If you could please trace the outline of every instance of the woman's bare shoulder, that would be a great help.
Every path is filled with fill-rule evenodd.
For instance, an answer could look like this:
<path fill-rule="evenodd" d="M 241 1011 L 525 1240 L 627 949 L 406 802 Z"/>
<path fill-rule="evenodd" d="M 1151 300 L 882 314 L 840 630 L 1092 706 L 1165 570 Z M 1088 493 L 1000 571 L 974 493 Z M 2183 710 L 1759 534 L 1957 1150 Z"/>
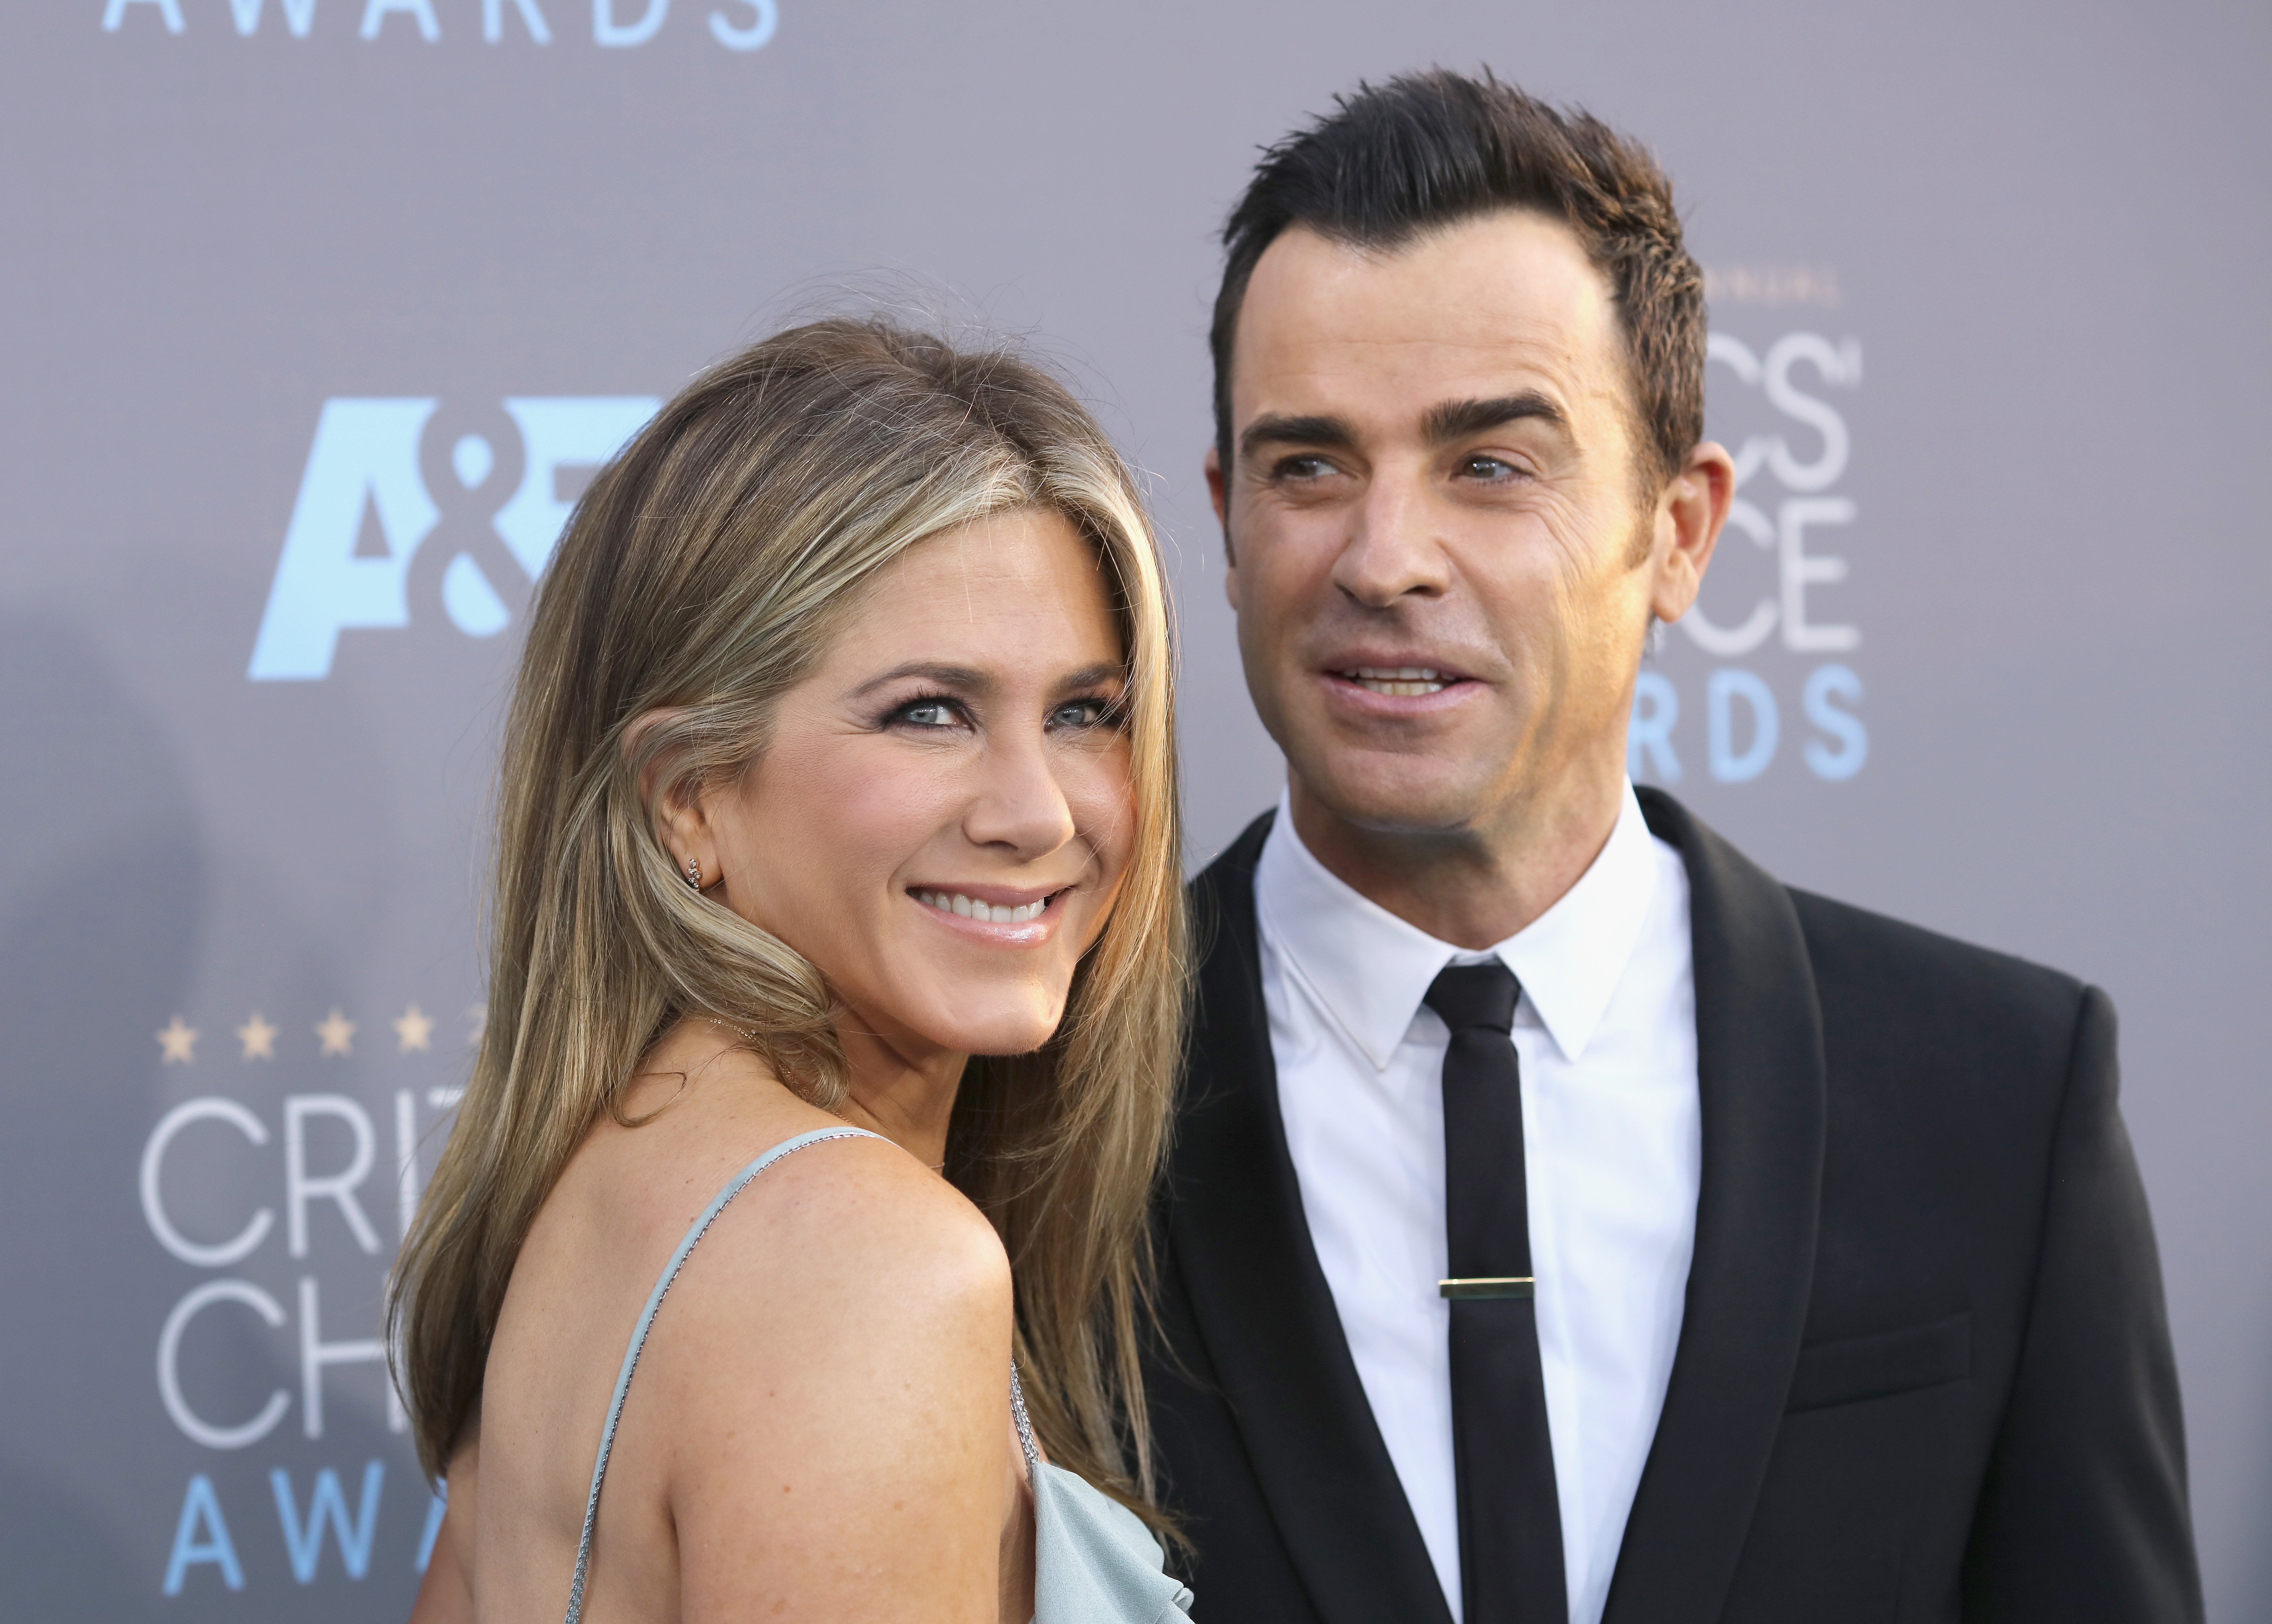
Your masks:
<path fill-rule="evenodd" d="M 1010 1286 L 1008 1261 L 992 1225 L 960 1192 L 889 1140 L 849 1136 L 809 1144 L 768 1166 L 716 1220 L 700 1247 L 715 1249 L 710 1273 L 810 1304 L 825 1302 L 867 1319 L 905 1313 L 1002 1312 L 1006 1326 Z"/>
<path fill-rule="evenodd" d="M 853 1137 L 812 1144 L 769 1166 L 714 1223 L 674 1285 L 656 1334 L 657 1380 L 648 1397 L 669 1412 L 669 1501 L 687 1598 L 753 1599 L 834 1596 L 847 1583 L 846 1530 L 857 1530 L 863 1597 L 882 1573 L 923 1594 L 992 1593 L 991 1567 L 1004 1516 L 1012 1324 L 1011 1270 L 987 1218 L 942 1178 L 889 1142 Z"/>
<path fill-rule="evenodd" d="M 960 1191 L 893 1142 L 862 1132 L 788 1091 L 745 1052 L 678 1057 L 666 1050 L 650 1062 L 624 1103 L 632 1126 L 604 1119 L 594 1128 L 563 1179 L 582 1230 L 596 1240 L 602 1233 L 660 1265 L 704 1211 L 753 1161 L 801 1136 L 836 1131 L 841 1137 L 814 1139 L 767 1163 L 711 1221 L 685 1264 L 685 1281 L 707 1281 L 699 1293 L 673 1287 L 674 1319 L 698 1317 L 694 1297 L 724 1312 L 761 1314 L 784 1304 L 830 1304 L 841 1311 L 946 1310 L 957 1301 L 980 1312 L 1008 1312 L 1008 1263 L 990 1223 Z"/>

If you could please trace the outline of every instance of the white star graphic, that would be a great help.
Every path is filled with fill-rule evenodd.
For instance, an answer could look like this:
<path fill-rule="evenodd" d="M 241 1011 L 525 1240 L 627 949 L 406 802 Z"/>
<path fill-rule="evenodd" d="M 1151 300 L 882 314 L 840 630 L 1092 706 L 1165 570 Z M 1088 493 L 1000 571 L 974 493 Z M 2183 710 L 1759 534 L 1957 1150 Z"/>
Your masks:
<path fill-rule="evenodd" d="M 356 1024 L 347 1020 L 338 1007 L 333 1007 L 325 1021 L 318 1024 L 314 1029 L 321 1040 L 321 1054 L 326 1056 L 344 1056 L 351 1054 L 351 1039 L 356 1029 Z"/>
<path fill-rule="evenodd" d="M 193 1047 L 199 1034 L 197 1029 L 188 1026 L 176 1012 L 167 1027 L 154 1034 L 161 1047 L 161 1064 L 194 1063 Z"/>
<path fill-rule="evenodd" d="M 265 1021 L 259 1011 L 255 1011 L 246 1024 L 235 1029 L 243 1047 L 243 1061 L 275 1060 L 274 1041 L 280 1029 Z"/>
<path fill-rule="evenodd" d="M 430 1033 L 435 1024 L 431 1017 L 425 1017 L 415 1002 L 408 1006 L 405 1013 L 392 1023 L 398 1036 L 400 1052 L 430 1051 Z"/>

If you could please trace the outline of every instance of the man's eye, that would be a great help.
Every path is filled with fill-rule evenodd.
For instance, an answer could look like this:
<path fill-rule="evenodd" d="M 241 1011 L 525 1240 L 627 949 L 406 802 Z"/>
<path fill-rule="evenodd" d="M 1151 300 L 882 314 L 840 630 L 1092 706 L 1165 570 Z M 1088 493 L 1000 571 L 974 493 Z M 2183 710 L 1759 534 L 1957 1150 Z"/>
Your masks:
<path fill-rule="evenodd" d="M 1461 459 L 1460 473 L 1468 477 L 1494 481 L 1506 480 L 1517 476 L 1522 472 L 1513 464 L 1502 458 L 1484 454 L 1471 454 Z"/>
<path fill-rule="evenodd" d="M 1301 480 L 1319 479 L 1329 476 L 1337 471 L 1328 458 L 1317 454 L 1299 454 L 1282 458 L 1274 465 L 1272 472 L 1274 478 Z"/>

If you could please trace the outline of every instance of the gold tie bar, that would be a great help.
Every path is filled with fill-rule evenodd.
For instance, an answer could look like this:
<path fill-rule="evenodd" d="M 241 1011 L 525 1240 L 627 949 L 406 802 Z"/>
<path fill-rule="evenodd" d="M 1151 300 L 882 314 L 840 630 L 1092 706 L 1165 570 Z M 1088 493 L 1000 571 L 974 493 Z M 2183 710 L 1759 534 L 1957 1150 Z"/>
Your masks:
<path fill-rule="evenodd" d="M 1534 1295 L 1535 1278 L 1531 1277 L 1444 1278 L 1439 1282 L 1439 1295 L 1446 1300 L 1457 1300 L 1488 1299 L 1531 1299 Z"/>

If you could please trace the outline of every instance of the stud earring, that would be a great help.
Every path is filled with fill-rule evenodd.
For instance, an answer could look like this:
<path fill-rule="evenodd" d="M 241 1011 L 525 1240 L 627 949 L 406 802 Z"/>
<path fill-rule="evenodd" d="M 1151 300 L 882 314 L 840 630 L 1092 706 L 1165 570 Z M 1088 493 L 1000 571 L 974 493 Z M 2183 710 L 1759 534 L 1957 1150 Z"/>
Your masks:
<path fill-rule="evenodd" d="M 686 861 L 685 879 L 691 889 L 699 892 L 702 888 L 700 867 L 698 860 L 691 857 Z"/>

